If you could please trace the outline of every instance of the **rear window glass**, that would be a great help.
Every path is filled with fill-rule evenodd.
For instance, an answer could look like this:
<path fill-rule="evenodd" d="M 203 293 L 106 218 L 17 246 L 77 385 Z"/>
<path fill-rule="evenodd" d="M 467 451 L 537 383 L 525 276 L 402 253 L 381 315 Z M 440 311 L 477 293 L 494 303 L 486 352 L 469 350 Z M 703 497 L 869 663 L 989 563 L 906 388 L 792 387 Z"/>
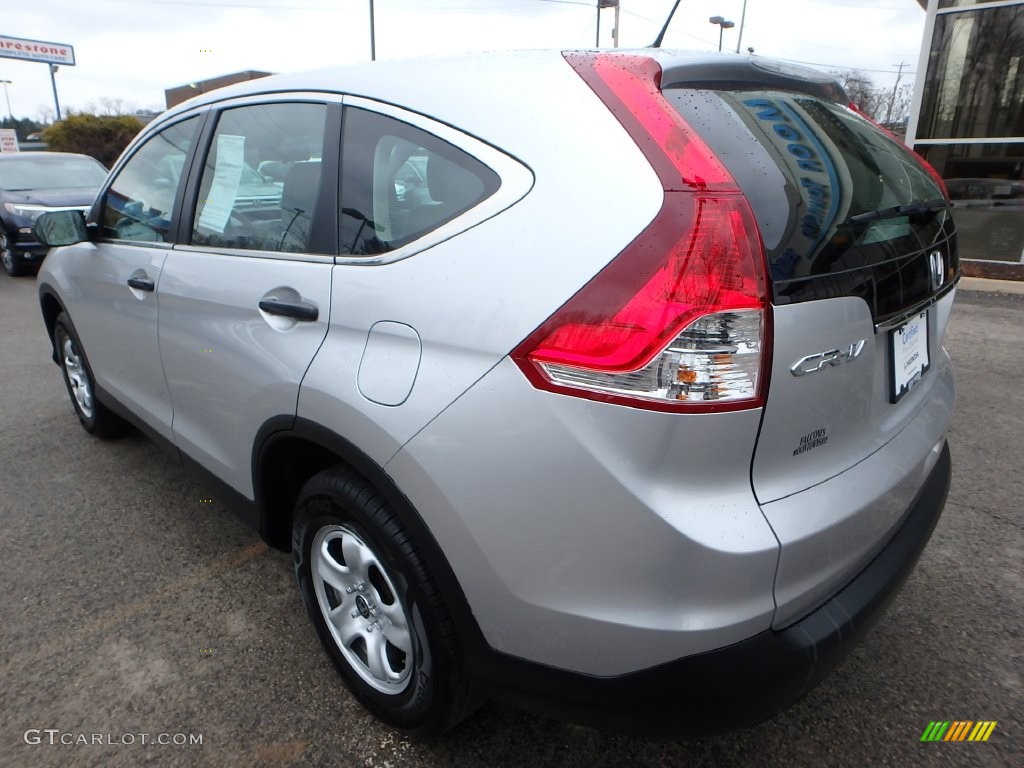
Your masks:
<path fill-rule="evenodd" d="M 882 209 L 942 199 L 942 190 L 924 168 L 895 140 L 844 107 L 808 95 L 778 91 L 666 89 L 665 96 L 720 157 L 744 191 L 759 222 L 774 281 L 877 264 L 897 254 L 918 250 L 940 235 L 946 212 L 919 218 L 900 216 L 871 221 L 850 222 L 851 218 Z"/>
<path fill-rule="evenodd" d="M 351 254 L 368 255 L 388 252 L 416 240 L 450 221 L 494 194 L 500 183 L 499 177 L 488 167 L 458 148 L 425 131 L 390 117 L 360 109 L 348 108 L 344 119 L 342 161 L 342 246 Z"/>

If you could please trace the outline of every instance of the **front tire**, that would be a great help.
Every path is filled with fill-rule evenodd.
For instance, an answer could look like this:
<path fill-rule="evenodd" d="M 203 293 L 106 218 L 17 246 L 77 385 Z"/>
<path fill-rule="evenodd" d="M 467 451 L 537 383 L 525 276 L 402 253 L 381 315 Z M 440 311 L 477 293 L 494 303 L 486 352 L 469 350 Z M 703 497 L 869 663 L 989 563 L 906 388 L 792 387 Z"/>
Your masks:
<path fill-rule="evenodd" d="M 411 537 L 380 494 L 361 477 L 340 466 L 320 473 L 309 481 L 298 496 L 293 527 L 293 558 L 301 596 L 319 637 L 343 680 L 359 702 L 382 721 L 421 737 L 429 737 L 450 728 L 465 716 L 470 693 L 462 674 L 462 660 L 452 621 Z"/>
<path fill-rule="evenodd" d="M 127 425 L 121 418 L 112 412 L 96 399 L 94 377 L 80 341 L 68 316 L 62 312 L 57 317 L 54 327 L 54 342 L 64 381 L 75 413 L 83 428 L 88 432 L 100 438 L 109 438 L 119 436 L 125 432 Z"/>
<path fill-rule="evenodd" d="M 4 227 L 0 224 L 0 262 L 9 276 L 16 277 L 23 275 L 26 271 L 21 260 L 15 253 L 11 245 L 9 237 Z"/>

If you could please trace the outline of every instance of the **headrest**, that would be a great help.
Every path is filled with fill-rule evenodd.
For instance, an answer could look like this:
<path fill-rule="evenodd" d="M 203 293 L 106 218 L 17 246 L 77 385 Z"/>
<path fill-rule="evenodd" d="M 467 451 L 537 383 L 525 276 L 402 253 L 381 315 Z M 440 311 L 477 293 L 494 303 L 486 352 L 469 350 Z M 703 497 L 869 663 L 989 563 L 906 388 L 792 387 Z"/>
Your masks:
<path fill-rule="evenodd" d="M 292 211 L 302 211 L 311 216 L 313 207 L 316 201 L 319 185 L 321 169 L 321 162 L 301 162 L 292 166 L 285 177 L 282 193 L 281 205 L 282 209 Z"/>

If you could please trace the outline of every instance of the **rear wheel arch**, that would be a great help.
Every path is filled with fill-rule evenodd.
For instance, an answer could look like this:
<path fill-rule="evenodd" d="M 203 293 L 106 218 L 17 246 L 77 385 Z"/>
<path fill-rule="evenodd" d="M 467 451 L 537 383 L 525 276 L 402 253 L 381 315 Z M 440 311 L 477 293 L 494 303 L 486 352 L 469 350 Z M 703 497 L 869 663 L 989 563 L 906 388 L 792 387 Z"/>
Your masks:
<path fill-rule="evenodd" d="M 467 657 L 486 656 L 491 649 L 478 625 L 455 573 L 430 529 L 411 502 L 379 464 L 348 440 L 334 431 L 306 419 L 282 415 L 268 420 L 258 432 L 253 455 L 253 476 L 255 496 L 259 512 L 260 534 L 269 545 L 283 551 L 290 551 L 292 542 L 292 515 L 300 492 L 308 480 L 325 469 L 342 465 L 359 475 L 383 496 L 401 524 L 413 537 L 436 584 L 441 588 Z"/>
<path fill-rule="evenodd" d="M 282 551 L 289 551 L 291 547 L 291 527 L 294 505 L 303 486 L 312 477 L 325 469 L 340 464 L 350 464 L 332 442 L 308 430 L 299 430 L 295 417 L 282 416 L 269 419 L 257 434 L 253 459 L 253 476 L 255 496 L 259 509 L 259 532 L 268 544 Z"/>

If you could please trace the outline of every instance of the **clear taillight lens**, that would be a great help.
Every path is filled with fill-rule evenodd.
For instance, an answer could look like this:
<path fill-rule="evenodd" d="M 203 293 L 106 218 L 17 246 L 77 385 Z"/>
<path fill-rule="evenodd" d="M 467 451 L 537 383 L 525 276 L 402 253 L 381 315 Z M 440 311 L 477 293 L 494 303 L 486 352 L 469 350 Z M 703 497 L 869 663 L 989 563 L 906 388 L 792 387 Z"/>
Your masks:
<path fill-rule="evenodd" d="M 703 404 L 753 400 L 757 395 L 761 366 L 762 334 L 761 311 L 721 312 L 703 316 L 692 322 L 662 351 L 650 363 L 636 370 L 622 373 L 612 373 L 550 363 L 538 363 L 551 383 L 565 387 L 582 388 L 624 397 L 642 398 L 656 402 L 699 403 Z"/>

